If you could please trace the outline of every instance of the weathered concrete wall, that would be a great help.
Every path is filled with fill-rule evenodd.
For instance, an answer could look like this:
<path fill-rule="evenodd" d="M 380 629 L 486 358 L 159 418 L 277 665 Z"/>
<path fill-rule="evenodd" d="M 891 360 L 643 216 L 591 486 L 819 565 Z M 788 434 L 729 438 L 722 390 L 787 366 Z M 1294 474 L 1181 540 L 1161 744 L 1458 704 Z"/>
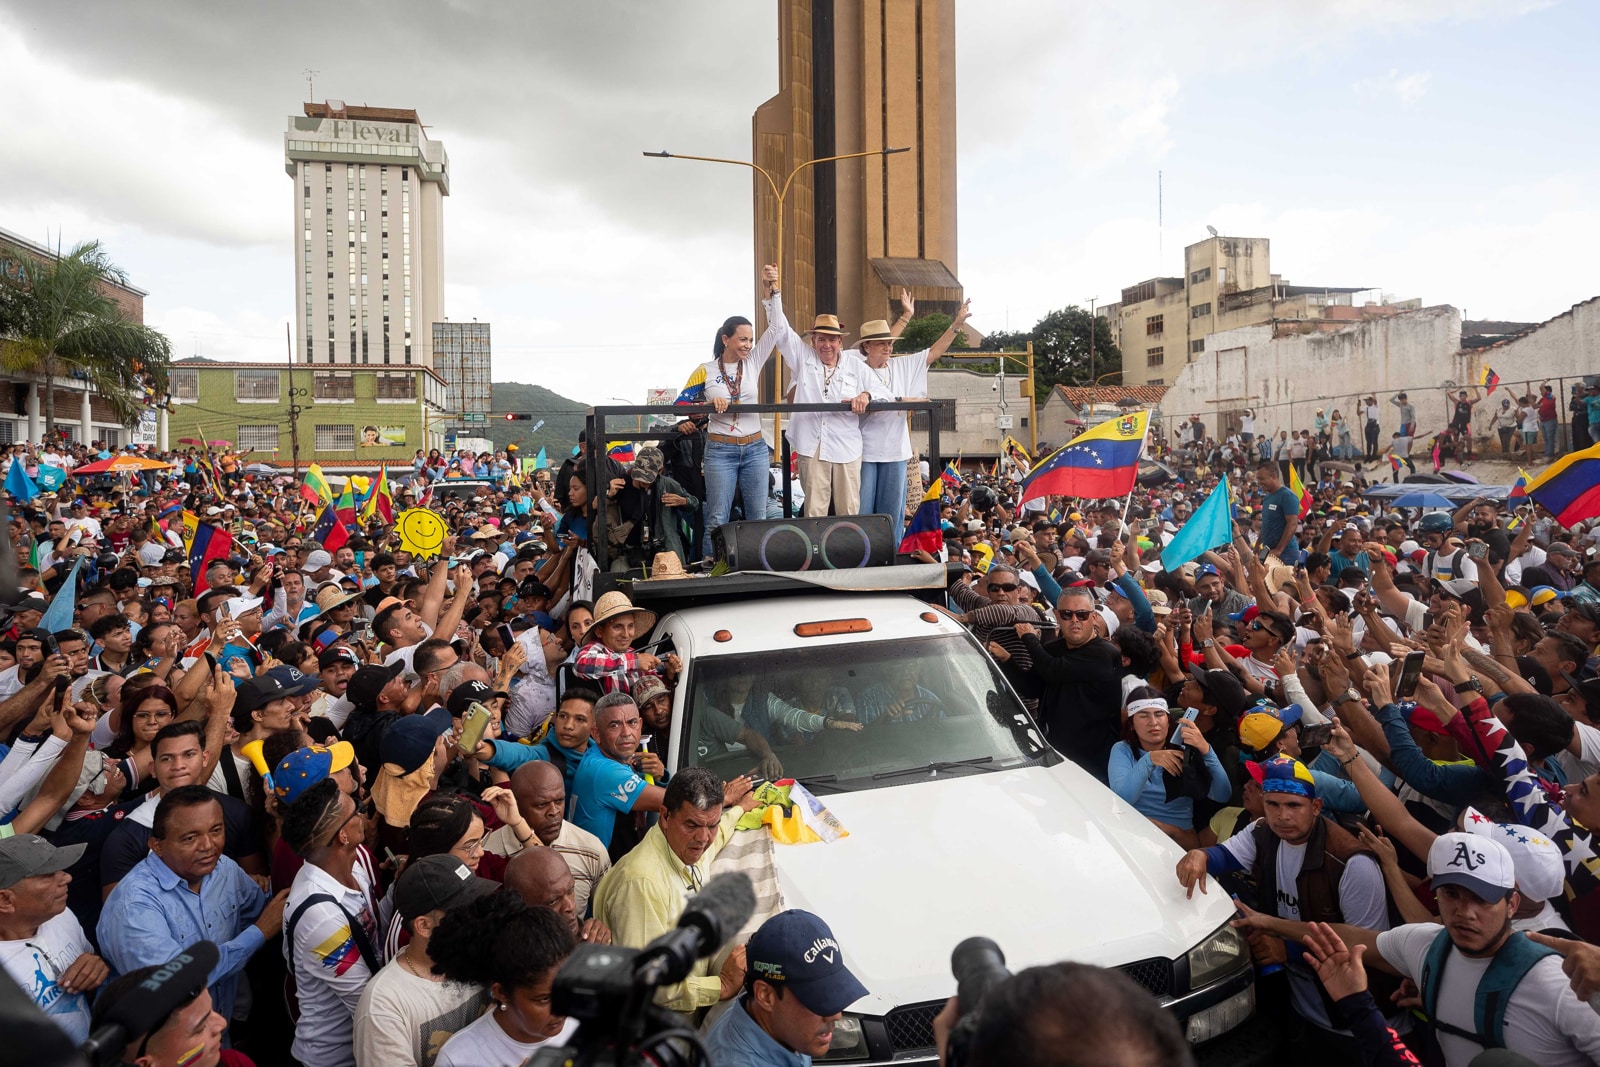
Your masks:
<path fill-rule="evenodd" d="M 1292 333 L 1274 338 L 1272 326 L 1247 327 L 1208 336 L 1206 352 L 1182 370 L 1161 404 L 1165 425 L 1174 430 L 1186 416 L 1201 414 L 1213 436 L 1221 424 L 1236 424 L 1238 412 L 1248 407 L 1257 414 L 1257 432 L 1310 429 L 1317 407 L 1331 416 L 1334 408 L 1353 418 L 1359 398 L 1375 392 L 1384 413 L 1380 420 L 1386 435 L 1396 427 L 1398 410 L 1387 402 L 1394 393 L 1406 390 L 1419 410 L 1422 429 L 1436 428 L 1443 414 L 1442 382 L 1464 380 L 1468 368 L 1460 353 L 1460 317 L 1456 308 L 1441 306 L 1362 322 L 1334 332 Z"/>
<path fill-rule="evenodd" d="M 1567 389 L 1574 380 L 1584 375 L 1600 374 L 1600 296 L 1574 306 L 1565 313 L 1547 321 L 1523 336 L 1474 353 L 1479 365 L 1487 362 L 1507 385 L 1535 392 L 1542 381 L 1549 380 L 1554 386 L 1559 378 L 1567 378 Z"/>

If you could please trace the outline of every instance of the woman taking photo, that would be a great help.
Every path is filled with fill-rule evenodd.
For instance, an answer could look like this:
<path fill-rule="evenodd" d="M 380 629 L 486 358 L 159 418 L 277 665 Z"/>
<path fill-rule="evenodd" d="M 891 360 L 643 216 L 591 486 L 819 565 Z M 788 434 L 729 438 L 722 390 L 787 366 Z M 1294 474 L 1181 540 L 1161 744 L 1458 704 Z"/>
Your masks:
<path fill-rule="evenodd" d="M 556 973 L 576 945 L 567 921 L 548 908 L 527 906 L 515 893 L 502 891 L 447 911 L 427 944 L 434 972 L 454 981 L 486 988 L 492 1004 L 489 1011 L 445 1041 L 435 1061 L 436 1067 L 518 1067 L 541 1048 L 564 1046 L 577 1028 L 577 1020 L 554 1014 L 550 995 Z"/>
<path fill-rule="evenodd" d="M 1216 754 L 1194 722 L 1184 719 L 1178 720 L 1179 744 L 1169 742 L 1173 728 L 1166 700 L 1159 691 L 1146 685 L 1132 690 L 1125 705 L 1123 739 L 1112 748 L 1108 769 L 1108 783 L 1112 789 L 1175 841 L 1187 848 L 1200 848 L 1194 817 L 1194 799 L 1180 793 L 1187 751 L 1192 749 L 1201 756 L 1210 779 L 1206 797 L 1218 804 L 1228 801 L 1232 786 Z"/>
<path fill-rule="evenodd" d="M 738 405 L 759 403 L 759 377 L 773 351 L 777 335 L 769 330 L 757 345 L 750 321 L 740 315 L 728 318 L 718 330 L 713 343 L 713 359 L 704 365 L 705 397 L 717 413 L 709 417 L 704 462 L 707 511 L 701 550 L 707 558 L 711 554 L 711 531 L 729 521 L 735 489 L 740 493 L 746 518 L 764 518 L 772 447 L 765 435 L 760 415 L 738 413 Z M 769 266 L 763 269 L 763 280 L 772 285 L 776 280 L 776 268 Z"/>

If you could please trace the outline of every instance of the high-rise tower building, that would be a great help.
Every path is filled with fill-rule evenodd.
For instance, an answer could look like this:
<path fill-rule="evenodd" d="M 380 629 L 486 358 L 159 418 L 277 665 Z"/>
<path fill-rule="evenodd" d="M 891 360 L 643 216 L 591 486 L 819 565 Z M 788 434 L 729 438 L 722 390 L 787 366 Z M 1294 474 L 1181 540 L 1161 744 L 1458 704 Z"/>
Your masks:
<path fill-rule="evenodd" d="M 784 225 L 783 285 L 786 314 L 799 330 L 807 328 L 816 312 L 834 312 L 852 332 L 867 318 L 896 318 L 901 287 L 911 290 L 919 313 L 957 311 L 963 294 L 957 275 L 955 0 L 778 0 L 780 65 L 778 94 L 759 107 L 753 118 L 753 160 L 781 180 L 796 166 L 810 160 L 887 147 L 911 149 L 905 153 L 820 164 L 799 173 L 788 195 L 781 221 L 766 181 L 755 174 L 756 265 L 774 261 L 778 225 Z M 750 274 L 760 299 L 759 270 Z"/>
<path fill-rule="evenodd" d="M 442 200 L 449 192 L 448 158 L 442 143 L 428 138 L 415 110 L 353 106 L 332 99 L 322 104 L 304 104 L 304 116 L 291 116 L 285 138 L 285 169 L 295 182 L 297 361 L 316 364 L 433 365 L 433 323 L 444 319 Z"/>

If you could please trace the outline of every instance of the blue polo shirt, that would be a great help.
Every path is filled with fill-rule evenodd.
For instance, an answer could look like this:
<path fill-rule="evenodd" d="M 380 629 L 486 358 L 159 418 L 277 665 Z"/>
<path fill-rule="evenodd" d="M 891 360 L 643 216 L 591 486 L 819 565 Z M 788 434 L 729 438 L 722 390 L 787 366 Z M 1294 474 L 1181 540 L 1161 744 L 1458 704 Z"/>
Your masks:
<path fill-rule="evenodd" d="M 570 821 L 599 838 L 611 851 L 619 821 L 633 819 L 633 807 L 647 783 L 632 768 L 605 755 L 599 748 L 597 743 L 591 742 L 573 777 L 573 793 L 569 803 Z M 635 842 L 627 841 L 628 848 Z"/>
<path fill-rule="evenodd" d="M 763 1030 L 745 1011 L 745 995 L 741 995 L 714 1023 L 704 1039 L 709 1061 L 715 1064 L 737 1064 L 741 1067 L 811 1067 L 813 1057 L 787 1050 Z"/>

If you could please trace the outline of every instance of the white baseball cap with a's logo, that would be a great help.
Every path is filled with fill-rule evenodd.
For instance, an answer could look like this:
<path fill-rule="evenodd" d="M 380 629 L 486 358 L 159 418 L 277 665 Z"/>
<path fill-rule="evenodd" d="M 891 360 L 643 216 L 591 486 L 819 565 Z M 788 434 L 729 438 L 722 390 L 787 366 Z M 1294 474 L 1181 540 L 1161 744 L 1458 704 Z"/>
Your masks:
<path fill-rule="evenodd" d="M 1499 901 L 1516 886 L 1514 863 L 1510 854 L 1497 840 L 1463 832 L 1440 834 L 1429 850 L 1428 873 L 1434 886 L 1457 885 L 1467 889 L 1485 901 Z"/>

